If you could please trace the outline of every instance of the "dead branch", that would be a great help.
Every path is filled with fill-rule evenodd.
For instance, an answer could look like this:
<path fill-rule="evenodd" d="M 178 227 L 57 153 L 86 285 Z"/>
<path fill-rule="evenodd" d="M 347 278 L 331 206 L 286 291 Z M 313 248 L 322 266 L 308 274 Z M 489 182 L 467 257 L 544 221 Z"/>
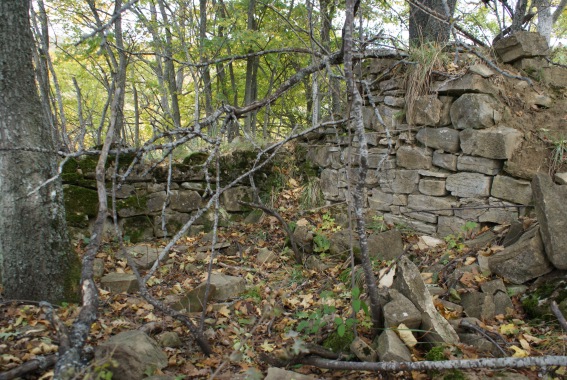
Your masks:
<path fill-rule="evenodd" d="M 470 369 L 488 369 L 505 368 L 512 369 L 533 367 L 562 366 L 567 366 L 567 356 L 543 356 L 537 357 L 516 358 L 512 357 L 502 358 L 488 358 L 469 360 L 424 361 L 418 362 L 349 362 L 325 359 L 318 357 L 310 357 L 299 360 L 301 364 L 312 365 L 321 368 L 341 370 L 369 371 L 376 372 L 420 371 L 429 370 Z"/>
<path fill-rule="evenodd" d="M 567 322 L 566 320 L 555 301 L 552 301 L 551 306 L 551 310 L 558 320 L 558 321 L 563 329 L 563 330 L 567 331 Z"/>
<path fill-rule="evenodd" d="M 296 242 L 293 236 L 293 232 L 292 232 L 287 223 L 280 214 L 273 210 L 265 206 L 258 204 L 240 201 L 237 202 L 241 204 L 252 208 L 256 208 L 261 210 L 275 217 L 279 221 L 287 235 L 290 241 L 296 262 L 299 264 L 303 264 L 303 256 L 302 252 L 300 252 Z"/>
<path fill-rule="evenodd" d="M 39 370 L 43 371 L 51 367 L 56 363 L 58 355 L 54 354 L 28 361 L 20 366 L 16 368 L 0 373 L 0 380 L 11 380 L 17 378 L 21 378 L 28 374 Z"/>

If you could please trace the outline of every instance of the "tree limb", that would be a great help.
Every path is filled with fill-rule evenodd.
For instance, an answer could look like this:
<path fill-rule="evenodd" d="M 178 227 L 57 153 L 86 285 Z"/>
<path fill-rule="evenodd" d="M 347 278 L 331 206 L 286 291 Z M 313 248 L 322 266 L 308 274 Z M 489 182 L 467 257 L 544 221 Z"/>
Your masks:
<path fill-rule="evenodd" d="M 551 310 L 558 320 L 563 330 L 567 331 L 567 322 L 566 320 L 555 301 L 552 301 L 551 306 Z"/>
<path fill-rule="evenodd" d="M 30 373 L 39 370 L 45 370 L 53 366 L 57 361 L 58 354 L 54 354 L 43 357 L 38 357 L 37 359 L 31 360 L 26 362 L 20 366 L 10 370 L 0 373 L 0 380 L 11 380 L 17 378 L 21 378 Z"/>

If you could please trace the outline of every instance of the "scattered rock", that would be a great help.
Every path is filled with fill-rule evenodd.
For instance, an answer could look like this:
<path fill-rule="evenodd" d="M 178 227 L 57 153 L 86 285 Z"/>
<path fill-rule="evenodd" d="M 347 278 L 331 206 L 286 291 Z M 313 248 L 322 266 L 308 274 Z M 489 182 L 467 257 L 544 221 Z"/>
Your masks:
<path fill-rule="evenodd" d="M 151 246 L 142 244 L 138 244 L 127 248 L 128 253 L 132 256 L 135 262 L 140 269 L 147 269 L 151 267 L 159 256 L 159 249 Z"/>
<path fill-rule="evenodd" d="M 422 314 L 422 330 L 429 331 L 425 335 L 425 339 L 434 344 L 454 344 L 458 343 L 458 337 L 456 333 L 449 323 L 437 311 L 433 303 L 432 298 L 423 281 L 420 273 L 417 267 L 407 257 L 403 256 L 399 259 L 398 270 L 394 282 L 393 287 L 410 300 Z"/>
<path fill-rule="evenodd" d="M 305 375 L 275 367 L 270 367 L 267 372 L 267 376 L 263 380 L 316 380 L 317 378 L 313 376 L 309 375 Z"/>
<path fill-rule="evenodd" d="M 367 343 L 362 339 L 360 337 L 356 337 L 353 341 L 350 346 L 350 350 L 359 360 L 367 362 L 376 362 L 378 358 L 378 354 L 372 346 Z"/>
<path fill-rule="evenodd" d="M 221 198 L 221 203 L 227 212 L 236 212 L 249 210 L 249 208 L 240 204 L 239 201 L 247 202 L 251 202 L 253 199 L 253 192 L 251 188 L 244 186 L 239 186 L 228 189 L 222 193 Z"/>
<path fill-rule="evenodd" d="M 112 337 L 95 348 L 95 357 L 97 366 L 101 366 L 110 360 L 114 360 L 118 364 L 117 368 L 111 365 L 107 366 L 108 371 L 112 372 L 112 379 L 119 380 L 138 380 L 143 378 L 146 372 L 164 368 L 168 365 L 167 355 L 159 348 L 157 343 L 143 332 L 136 330 L 122 332 Z"/>
<path fill-rule="evenodd" d="M 398 336 L 393 330 L 387 329 L 382 332 L 375 340 L 374 345 L 376 347 L 380 361 L 386 361 L 409 362 L 411 361 L 411 354 L 409 350 Z"/>
<path fill-rule="evenodd" d="M 500 276 L 509 282 L 516 284 L 521 284 L 527 281 L 545 274 L 551 271 L 553 267 L 546 257 L 539 227 L 535 227 L 525 233 L 518 242 L 493 255 L 488 258 L 488 264 L 491 272 Z"/>
<path fill-rule="evenodd" d="M 182 344 L 181 340 L 176 332 L 169 331 L 159 334 L 157 337 L 159 344 L 163 347 L 177 348 L 182 346 Z"/>
<path fill-rule="evenodd" d="M 557 269 L 567 269 L 567 209 L 564 204 L 567 199 L 567 186 L 555 185 L 548 174 L 538 173 L 533 179 L 532 184 L 535 203 L 535 212 L 540 225 L 540 232 L 548 259 Z"/>
<path fill-rule="evenodd" d="M 422 322 L 421 313 L 410 300 L 394 289 L 390 289 L 389 295 L 393 300 L 384 305 L 383 309 L 386 327 L 394 328 L 398 327 L 402 323 L 411 329 L 418 329 Z"/>
<path fill-rule="evenodd" d="M 246 281 L 241 277 L 232 276 L 223 274 L 212 273 L 211 278 L 210 284 L 215 286 L 215 292 L 212 298 L 217 301 L 225 301 L 229 299 L 237 297 L 240 294 L 245 291 Z"/>
<path fill-rule="evenodd" d="M 368 236 L 368 251 L 370 256 L 385 261 L 398 259 L 397 258 L 402 254 L 404 249 L 402 237 L 401 233 L 397 229 L 393 229 L 376 234 L 372 234 Z"/>
<path fill-rule="evenodd" d="M 105 267 L 104 266 L 104 260 L 100 258 L 95 258 L 93 261 L 93 277 L 96 279 L 100 279 L 104 274 Z"/>
<path fill-rule="evenodd" d="M 135 292 L 139 290 L 139 285 L 135 275 L 127 273 L 110 273 L 101 278 L 101 286 L 106 289 L 112 293 L 120 293 L 124 292 L 131 293 Z"/>
<path fill-rule="evenodd" d="M 277 256 L 274 252 L 269 249 L 265 247 L 258 249 L 258 253 L 256 257 L 256 262 L 260 264 L 266 264 L 271 263 L 277 261 L 278 257 Z"/>
<path fill-rule="evenodd" d="M 483 320 L 491 320 L 496 316 L 495 309 L 494 299 L 492 295 L 487 294 L 480 292 L 469 292 L 461 295 L 461 304 L 463 307 L 465 314 L 469 317 L 477 318 Z"/>

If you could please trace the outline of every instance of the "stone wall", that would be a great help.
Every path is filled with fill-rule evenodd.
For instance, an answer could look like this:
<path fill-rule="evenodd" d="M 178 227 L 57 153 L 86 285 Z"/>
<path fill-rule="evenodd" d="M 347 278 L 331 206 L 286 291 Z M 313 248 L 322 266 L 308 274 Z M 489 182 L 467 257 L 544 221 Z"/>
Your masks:
<path fill-rule="evenodd" d="M 172 170 L 169 198 L 166 193 L 168 174 L 168 167 L 163 165 L 152 168 L 150 164 L 136 165 L 124 184 L 115 192 L 117 216 L 124 236 L 131 241 L 135 242 L 173 235 L 186 223 L 210 200 L 215 184 L 207 185 L 204 165 L 208 155 L 204 153 L 197 153 L 188 157 L 181 163 L 173 163 Z M 71 159 L 65 166 L 62 174 L 68 225 L 73 235 L 88 236 L 88 229 L 94 222 L 98 209 L 98 200 L 95 177 L 95 168 L 98 157 L 88 156 L 77 160 Z M 253 189 L 245 184 L 239 184 L 222 193 L 220 203 L 222 208 L 219 220 L 220 225 L 227 225 L 230 221 L 243 219 L 251 214 L 251 210 L 239 204 L 239 200 L 251 202 L 253 198 Z M 223 187 L 251 167 L 257 153 L 252 150 L 239 150 L 221 157 L 220 166 Z M 277 171 L 272 170 L 274 163 L 270 163 L 255 174 L 255 183 L 259 190 L 268 191 L 281 180 Z M 195 220 L 188 233 L 192 234 L 211 230 L 214 220 L 213 211 L 207 211 Z M 110 191 L 115 165 L 110 157 L 106 176 L 109 193 L 108 206 L 111 207 Z M 122 155 L 120 161 L 119 174 L 123 174 L 134 157 L 130 155 Z M 275 164 L 286 158 L 280 155 L 275 158 Z M 166 233 L 162 227 L 162 215 L 165 216 Z M 110 216 L 107 231 L 113 232 Z M 211 170 L 210 177 L 214 183 L 215 174 Z"/>
<path fill-rule="evenodd" d="M 531 141 L 537 127 L 530 113 L 547 112 L 555 101 L 551 90 L 531 85 L 526 81 L 508 78 L 481 63 L 470 62 L 460 67 L 460 73 L 432 78 L 428 95 L 411 97 L 412 108 L 408 106 L 403 74 L 407 67 L 400 70 L 390 70 L 398 61 L 391 59 L 376 59 L 363 63 L 363 80 L 372 93 L 366 96 L 364 119 L 369 151 L 365 203 L 369 216 L 383 216 L 385 222 L 394 225 L 403 225 L 426 234 L 444 236 L 461 232 L 466 222 L 505 224 L 515 220 L 524 213 L 532 201 L 531 178 L 538 170 L 543 170 L 550 150 L 534 151 L 529 163 L 519 160 L 533 147 Z M 310 147 L 307 159 L 321 170 L 321 186 L 326 200 L 331 204 L 347 200 L 347 185 L 357 179 L 358 163 L 357 141 L 345 127 L 341 130 L 330 129 L 310 136 L 307 143 Z M 546 49 L 542 49 L 539 39 L 532 48 L 516 41 L 503 44 L 507 55 L 518 70 L 531 65 L 543 65 Z M 567 85 L 567 74 L 565 69 L 554 68 L 554 86 L 561 88 Z M 526 74 L 507 65 L 506 71 Z"/>

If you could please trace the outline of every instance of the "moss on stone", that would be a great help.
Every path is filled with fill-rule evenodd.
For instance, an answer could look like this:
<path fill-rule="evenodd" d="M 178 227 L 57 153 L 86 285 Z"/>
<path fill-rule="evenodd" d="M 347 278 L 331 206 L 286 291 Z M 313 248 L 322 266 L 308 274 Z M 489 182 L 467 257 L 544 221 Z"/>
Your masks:
<path fill-rule="evenodd" d="M 125 238 L 128 238 L 131 243 L 137 243 L 146 240 L 152 236 L 153 236 L 153 223 L 150 217 L 146 216 L 133 216 L 135 217 L 125 218 L 122 226 Z"/>
<path fill-rule="evenodd" d="M 130 208 L 137 210 L 146 210 L 147 207 L 148 197 L 147 195 L 137 196 L 139 195 L 133 195 L 125 199 L 117 200 L 116 205 L 116 209 L 119 210 Z"/>
<path fill-rule="evenodd" d="M 78 303 L 81 298 L 80 284 L 81 278 L 82 264 L 80 258 L 73 252 L 69 252 L 68 257 L 68 268 L 65 273 L 64 286 L 64 301 L 74 303 Z"/>
<path fill-rule="evenodd" d="M 74 172 L 75 173 L 62 173 L 61 176 L 63 183 L 87 188 L 96 189 L 96 180 L 89 179 L 85 179 L 84 176 L 78 173 Z"/>
<path fill-rule="evenodd" d="M 67 160 L 63 166 L 62 170 L 62 174 L 72 174 L 76 173 L 79 166 L 77 159 L 73 158 L 71 158 Z"/>
<path fill-rule="evenodd" d="M 192 166 L 203 165 L 209 157 L 209 154 L 205 152 L 193 152 L 187 156 L 183 159 L 183 164 L 185 165 Z"/>
<path fill-rule="evenodd" d="M 63 190 L 64 194 L 64 199 L 66 214 L 66 219 L 69 226 L 83 228 L 88 227 L 88 218 L 97 216 L 98 210 L 98 193 L 94 190 L 72 185 L 65 185 Z"/>

